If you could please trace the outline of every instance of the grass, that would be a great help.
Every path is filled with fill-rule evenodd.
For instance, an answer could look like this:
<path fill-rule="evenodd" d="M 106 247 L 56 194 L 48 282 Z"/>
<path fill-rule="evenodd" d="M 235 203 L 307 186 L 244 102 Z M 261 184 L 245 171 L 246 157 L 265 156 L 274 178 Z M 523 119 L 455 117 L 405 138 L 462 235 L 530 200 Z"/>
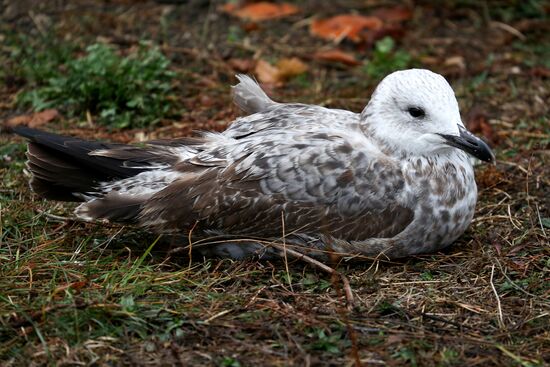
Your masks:
<path fill-rule="evenodd" d="M 385 76 L 393 71 L 406 69 L 411 67 L 413 63 L 411 55 L 407 52 L 403 50 L 395 50 L 395 42 L 392 38 L 387 36 L 376 42 L 373 53 L 372 58 L 366 62 L 364 69 L 367 75 L 368 75 L 376 80 L 380 80 Z"/>
<path fill-rule="evenodd" d="M 86 47 L 84 56 L 76 57 L 67 51 L 72 47 L 63 47 L 56 44 L 42 51 L 34 50 L 24 50 L 14 47 L 11 57 L 23 60 L 19 73 L 29 86 L 18 95 L 18 103 L 22 106 L 29 106 L 38 111 L 50 108 L 60 109 L 69 116 L 86 119 L 87 114 L 102 124 L 115 128 L 134 127 L 144 127 L 153 125 L 163 118 L 175 115 L 174 99 L 172 95 L 172 81 L 176 74 L 169 69 L 170 61 L 157 49 L 148 47 L 144 44 L 138 45 L 137 50 L 124 57 L 117 54 L 113 47 L 105 44 L 94 44 Z"/>
<path fill-rule="evenodd" d="M 477 167 L 479 198 L 475 218 L 469 230 L 449 250 L 392 262 L 341 263 L 337 269 L 349 279 L 356 303 L 348 310 L 340 282 L 302 262 L 289 259 L 288 271 L 283 261 L 238 261 L 196 258 L 191 262 L 181 254 L 174 255 L 170 241 L 128 228 L 72 221 L 72 205 L 42 201 L 28 191 L 23 141 L 3 132 L 0 137 L 0 364 L 9 366 L 94 364 L 99 365 L 201 365 L 222 366 L 285 365 L 375 365 L 440 366 L 543 366 L 550 363 L 550 250 L 547 237 L 550 232 L 548 147 L 550 140 L 548 98 L 550 90 L 547 79 L 532 75 L 531 68 L 544 66 L 546 52 L 538 46 L 549 42 L 538 33 L 524 28 L 525 41 L 510 39 L 500 30 L 475 28 L 483 23 L 474 15 L 441 9 L 437 17 L 424 17 L 408 25 L 406 38 L 398 42 L 400 49 L 415 60 L 428 49 L 442 53 L 438 64 L 424 65 L 447 75 L 459 98 L 467 122 L 467 111 L 477 108 L 492 129 L 491 142 L 497 153 L 498 165 Z M 168 117 L 152 129 L 117 130 L 98 124 L 78 127 L 81 115 L 77 114 L 44 127 L 82 136 L 123 141 L 186 135 L 193 129 L 221 130 L 238 112 L 231 106 L 228 85 L 234 82 L 224 60 L 235 55 L 252 58 L 256 53 L 275 58 L 312 54 L 319 47 L 303 27 L 290 27 L 282 21 L 251 32 L 239 30 L 237 38 L 225 31 L 239 24 L 222 17 L 207 26 L 193 19 L 209 19 L 203 8 L 156 5 L 122 5 L 112 2 L 100 22 L 90 36 L 81 26 L 82 14 L 71 8 L 53 12 L 58 29 L 76 38 L 60 43 L 51 64 L 37 52 L 14 57 L 15 44 L 0 48 L 0 60 L 5 66 L 0 87 L 0 115 L 7 118 L 19 112 L 15 96 L 32 86 L 47 85 L 46 72 L 57 73 L 55 66 L 87 57 L 75 45 L 95 44 L 98 33 L 113 40 L 121 59 L 147 35 L 171 62 L 166 69 L 183 76 L 185 86 L 177 97 L 186 110 L 182 119 Z M 270 91 L 279 99 L 321 103 L 361 111 L 372 86 L 364 68 L 346 69 L 318 65 L 311 61 L 308 82 Z M 468 66 L 466 70 L 445 69 L 446 56 L 462 54 Z M 6 34 L 24 34 L 35 26 L 26 18 L 14 22 Z M 165 16 L 182 21 L 167 23 L 159 33 L 154 21 L 137 23 L 135 19 L 157 19 Z M 36 65 L 35 75 L 11 73 L 25 65 Z M 185 35 L 184 24 L 201 30 Z M 444 32 L 449 23 L 462 31 Z M 509 74 L 512 66 L 519 66 L 521 74 Z M 316 9 L 304 8 L 304 14 L 314 16 Z M 367 51 L 366 59 L 375 59 L 375 51 Z M 217 48 L 202 47 L 204 39 Z M 346 11 L 338 7 L 329 10 L 336 14 Z M 338 47 L 354 49 L 354 45 L 343 44 Z M 131 47 L 122 46 L 130 38 Z M 154 38 L 156 34 L 170 44 Z"/>

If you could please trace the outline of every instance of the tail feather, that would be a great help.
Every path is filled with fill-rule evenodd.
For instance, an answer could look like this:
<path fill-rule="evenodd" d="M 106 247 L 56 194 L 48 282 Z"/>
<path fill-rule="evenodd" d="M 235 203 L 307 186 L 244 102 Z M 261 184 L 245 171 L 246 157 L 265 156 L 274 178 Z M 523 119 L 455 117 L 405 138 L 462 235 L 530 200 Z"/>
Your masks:
<path fill-rule="evenodd" d="M 84 140 L 50 133 L 25 127 L 18 127 L 13 129 L 15 133 L 30 140 L 27 153 L 28 161 L 27 166 L 33 175 L 31 182 L 31 188 L 39 195 L 48 199 L 64 201 L 84 201 L 83 196 L 97 189 L 98 183 L 131 177 L 148 169 L 147 165 L 143 165 L 143 156 L 151 156 L 144 148 L 141 155 L 133 146 L 136 164 L 132 164 L 132 156 L 125 151 L 126 145 Z M 114 155 L 107 157 L 93 154 L 93 152 L 105 150 L 122 151 L 123 159 L 118 158 Z"/>
<path fill-rule="evenodd" d="M 257 83 L 250 76 L 240 74 L 236 76 L 240 83 L 233 87 L 233 94 L 234 102 L 245 112 L 251 114 L 264 111 L 273 106 L 278 104 L 278 103 L 270 99 Z"/>

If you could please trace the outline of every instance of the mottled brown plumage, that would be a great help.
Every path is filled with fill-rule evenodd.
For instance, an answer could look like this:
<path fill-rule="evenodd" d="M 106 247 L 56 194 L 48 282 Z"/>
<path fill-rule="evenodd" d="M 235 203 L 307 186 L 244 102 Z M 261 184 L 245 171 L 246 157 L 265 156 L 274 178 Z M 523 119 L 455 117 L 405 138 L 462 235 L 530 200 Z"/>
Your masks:
<path fill-rule="evenodd" d="M 262 238 L 268 241 L 279 240 L 284 232 L 287 241 L 302 247 L 302 251 L 332 251 L 373 256 L 399 257 L 436 250 L 448 245 L 464 232 L 473 216 L 477 194 L 472 165 L 465 151 L 485 160 L 492 158 L 489 147 L 463 129 L 454 92 L 442 77 L 425 70 L 408 70 L 390 75 L 378 87 L 369 104 L 361 114 L 309 105 L 276 103 L 270 100 L 253 80 L 242 76 L 234 91 L 236 103 L 252 115 L 238 119 L 222 134 L 205 133 L 202 137 L 155 141 L 139 147 L 86 141 L 22 128 L 15 131 L 29 139 L 28 166 L 33 175 L 31 186 L 40 196 L 57 200 L 84 201 L 75 211 L 80 218 L 134 224 L 158 233 L 187 234 L 193 230 L 193 240 L 215 235 L 219 238 Z M 237 257 L 262 248 L 249 239 L 246 245 L 224 244 L 207 248 L 208 252 Z"/>

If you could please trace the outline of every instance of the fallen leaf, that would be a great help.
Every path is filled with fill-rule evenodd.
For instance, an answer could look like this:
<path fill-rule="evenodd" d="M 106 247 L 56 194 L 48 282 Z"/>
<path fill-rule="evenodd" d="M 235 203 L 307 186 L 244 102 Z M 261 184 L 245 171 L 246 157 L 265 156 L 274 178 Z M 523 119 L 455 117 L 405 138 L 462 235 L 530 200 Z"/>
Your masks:
<path fill-rule="evenodd" d="M 280 81 L 286 80 L 298 75 L 302 74 L 308 70 L 308 66 L 304 62 L 294 56 L 293 58 L 285 58 L 281 59 L 277 62 L 276 66 L 279 71 L 278 76 Z"/>
<path fill-rule="evenodd" d="M 284 17 L 298 13 L 300 9 L 292 4 L 284 3 L 277 4 L 269 2 L 259 2 L 257 3 L 252 3 L 239 6 L 232 3 L 228 3 L 222 6 L 222 10 L 236 17 L 252 21 L 262 21 Z"/>
<path fill-rule="evenodd" d="M 248 22 L 241 25 L 241 29 L 248 33 L 260 29 L 260 27 L 258 23 L 256 22 Z"/>
<path fill-rule="evenodd" d="M 19 115 L 6 120 L 5 125 L 5 126 L 9 127 L 13 127 L 21 125 L 28 125 L 28 124 L 31 119 L 31 115 Z"/>
<path fill-rule="evenodd" d="M 31 114 L 17 116 L 10 119 L 6 121 L 6 126 L 13 127 L 21 125 L 25 125 L 29 127 L 34 128 L 41 126 L 53 120 L 59 116 L 58 110 L 54 109 L 49 109 Z"/>
<path fill-rule="evenodd" d="M 322 61 L 335 62 L 344 64 L 350 66 L 357 66 L 363 64 L 357 60 L 353 54 L 342 51 L 338 49 L 333 49 L 331 50 L 319 51 L 315 53 L 313 57 L 318 60 Z"/>
<path fill-rule="evenodd" d="M 377 30 L 382 28 L 383 22 L 376 17 L 351 14 L 349 15 L 340 15 L 327 19 L 315 20 L 311 23 L 310 32 L 314 35 L 325 39 L 338 41 L 347 38 L 354 42 L 360 42 L 363 38 L 362 32 L 366 30 Z"/>
<path fill-rule="evenodd" d="M 278 69 L 274 66 L 264 60 L 259 60 L 256 65 L 255 72 L 258 78 L 262 83 L 273 84 L 278 84 Z"/>
<path fill-rule="evenodd" d="M 69 287 L 72 289 L 78 290 L 86 286 L 87 285 L 87 281 L 80 281 L 72 283 L 71 283 Z"/>
<path fill-rule="evenodd" d="M 419 61 L 420 61 L 422 65 L 429 65 L 427 66 L 439 65 L 441 62 L 440 58 L 434 56 L 424 55 L 423 56 L 419 56 Z"/>
<path fill-rule="evenodd" d="M 400 334 L 393 334 L 389 335 L 385 343 L 388 345 L 401 343 L 405 338 L 405 336 Z"/>
<path fill-rule="evenodd" d="M 52 295 L 57 295 L 58 293 L 66 291 L 68 289 L 79 290 L 87 285 L 87 281 L 77 281 L 79 282 L 67 283 L 66 283 L 58 287 L 53 291 Z"/>
<path fill-rule="evenodd" d="M 235 70 L 242 73 L 246 73 L 254 68 L 255 61 L 251 59 L 236 58 L 232 58 L 228 60 L 228 64 Z"/>
<path fill-rule="evenodd" d="M 465 70 L 466 66 L 465 61 L 463 56 L 457 55 L 458 56 L 453 56 L 449 57 L 444 61 L 444 65 L 446 66 L 455 67 L 459 68 L 461 70 Z"/>
<path fill-rule="evenodd" d="M 413 14 L 412 10 L 410 8 L 399 6 L 388 8 L 381 8 L 374 11 L 371 15 L 380 19 L 384 22 L 390 23 L 403 22 L 411 19 Z"/>
<path fill-rule="evenodd" d="M 530 74 L 535 77 L 546 78 L 550 78 L 550 68 L 549 68 L 542 66 L 535 66 L 537 67 L 533 67 L 530 71 Z"/>
<path fill-rule="evenodd" d="M 475 134 L 481 135 L 487 139 L 489 143 L 494 144 L 498 143 L 497 135 L 495 135 L 492 127 L 488 121 L 487 115 L 482 111 L 475 107 L 473 107 L 470 112 L 468 117 L 466 125 L 469 131 Z"/>
<path fill-rule="evenodd" d="M 275 66 L 264 60 L 259 60 L 256 65 L 255 72 L 259 80 L 263 83 L 279 86 L 283 84 L 286 80 L 303 73 L 309 68 L 304 62 L 299 59 L 294 57 L 295 58 L 286 58 L 279 60 Z"/>
<path fill-rule="evenodd" d="M 405 35 L 405 28 L 399 23 L 390 23 L 385 25 L 381 28 L 373 31 L 367 32 L 363 32 L 362 34 L 364 41 L 369 44 L 374 44 L 376 41 L 388 36 L 395 40 L 400 39 Z"/>

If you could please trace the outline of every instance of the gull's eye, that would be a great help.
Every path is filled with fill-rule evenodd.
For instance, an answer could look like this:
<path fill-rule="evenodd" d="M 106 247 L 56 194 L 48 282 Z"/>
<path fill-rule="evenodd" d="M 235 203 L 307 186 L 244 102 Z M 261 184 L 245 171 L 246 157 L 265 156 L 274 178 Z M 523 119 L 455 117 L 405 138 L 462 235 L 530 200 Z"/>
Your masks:
<path fill-rule="evenodd" d="M 425 112 L 422 108 L 418 107 L 409 107 L 408 110 L 407 110 L 410 115 L 415 118 L 421 118 L 425 116 Z"/>

